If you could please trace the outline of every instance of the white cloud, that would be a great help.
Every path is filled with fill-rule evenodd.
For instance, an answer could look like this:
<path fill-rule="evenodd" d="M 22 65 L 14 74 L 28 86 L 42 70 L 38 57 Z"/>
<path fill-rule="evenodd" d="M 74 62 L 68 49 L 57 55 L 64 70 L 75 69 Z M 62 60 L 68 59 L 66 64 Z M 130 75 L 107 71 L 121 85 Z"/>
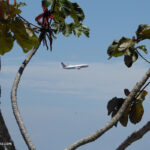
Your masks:
<path fill-rule="evenodd" d="M 66 70 L 62 69 L 59 62 L 41 62 L 39 63 L 34 63 L 28 66 L 24 72 L 20 85 L 21 87 L 26 88 L 30 88 L 35 90 L 41 93 L 45 93 L 49 94 L 53 93 L 58 94 L 71 94 L 75 95 L 77 94 L 85 97 L 92 98 L 100 99 L 108 97 L 110 94 L 115 96 L 120 94 L 123 95 L 123 89 L 126 88 L 132 89 L 136 82 L 139 81 L 146 71 L 147 69 L 145 66 L 137 65 L 130 69 L 124 66 L 124 64 L 120 63 L 107 64 L 103 63 L 93 63 L 89 64 L 89 68 L 78 70 Z M 4 66 L 2 72 L 2 78 L 0 79 L 0 83 L 6 86 L 10 86 L 11 82 L 13 82 L 13 78 L 11 78 L 15 76 L 17 70 L 16 66 L 10 66 Z"/>

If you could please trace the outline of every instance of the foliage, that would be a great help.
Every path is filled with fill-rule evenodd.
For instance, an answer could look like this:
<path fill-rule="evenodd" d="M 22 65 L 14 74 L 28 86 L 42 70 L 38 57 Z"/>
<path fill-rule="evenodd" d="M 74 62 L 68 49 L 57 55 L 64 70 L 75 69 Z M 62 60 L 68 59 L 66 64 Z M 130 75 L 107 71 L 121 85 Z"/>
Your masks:
<path fill-rule="evenodd" d="M 13 47 L 15 40 L 19 44 L 25 53 L 32 49 L 33 47 L 37 45 L 39 40 L 38 39 L 34 33 L 33 29 L 27 26 L 17 15 L 21 13 L 21 11 L 19 8 L 24 5 L 25 5 L 24 3 L 20 3 L 15 5 L 11 5 L 11 4 L 8 6 L 5 1 L 4 2 L 0 2 L 1 10 L 0 8 L 1 13 L 0 20 L 0 46 L 1 44 L 0 51 L 0 55 L 4 55 L 5 53 L 10 51 Z"/>
<path fill-rule="evenodd" d="M 142 104 L 145 99 L 145 97 L 148 93 L 148 92 L 144 90 L 137 93 L 137 94 L 130 104 L 128 106 L 122 117 L 121 117 L 119 121 L 120 121 L 120 122 L 123 126 L 127 126 L 128 120 L 129 117 L 131 123 L 135 124 L 141 121 L 144 111 L 143 105 Z M 124 98 L 119 98 L 115 97 L 113 98 L 108 102 L 107 107 L 108 111 L 108 115 L 111 115 L 111 117 L 115 116 L 119 110 L 126 99 Z M 130 93 L 128 89 L 125 89 L 124 92 L 127 97 Z"/>
<path fill-rule="evenodd" d="M 125 64 L 127 67 L 131 67 L 133 63 L 137 60 L 139 55 L 141 56 L 138 50 L 140 50 L 147 54 L 148 53 L 147 49 L 145 45 L 136 46 L 139 42 L 143 40 L 150 39 L 150 26 L 145 24 L 140 24 L 136 32 L 136 37 L 132 37 L 132 39 L 124 37 L 123 37 L 118 41 L 119 40 L 114 40 L 112 44 L 108 47 L 107 54 L 109 55 L 109 59 L 113 57 L 117 57 L 124 56 L 124 60 Z"/>
<path fill-rule="evenodd" d="M 67 37 L 73 33 L 77 37 L 79 37 L 82 33 L 86 36 L 89 37 L 89 28 L 81 23 L 84 20 L 85 16 L 83 11 L 77 3 L 73 3 L 68 0 L 42 0 L 42 3 L 43 13 L 39 15 L 35 18 L 37 22 L 40 26 L 36 26 L 26 20 L 20 16 L 21 12 L 20 8 L 21 6 L 25 6 L 25 3 L 20 3 L 8 4 L 9 0 L 6 1 L 0 1 L 0 46 L 1 44 L 0 51 L 0 55 L 3 55 L 8 52 L 12 49 L 15 41 L 16 41 L 18 45 L 22 48 L 23 52 L 26 53 L 39 44 L 39 39 L 40 41 L 41 39 L 48 49 L 47 39 L 49 40 L 50 44 L 50 48 L 52 51 L 52 43 L 54 38 L 55 40 L 55 34 L 57 34 L 61 33 L 65 36 Z M 66 23 L 66 19 L 70 16 L 73 20 L 70 24 Z M 40 37 L 38 38 L 36 33 L 40 33 Z M 50 7 L 50 9 L 47 8 Z"/>
<path fill-rule="evenodd" d="M 42 7 L 44 12 L 38 15 L 35 19 L 37 22 L 42 28 L 43 33 L 42 34 L 42 41 L 46 46 L 48 50 L 47 38 L 49 40 L 50 44 L 50 48 L 52 51 L 52 42 L 55 37 L 55 34 L 63 33 L 62 34 L 67 37 L 74 33 L 75 36 L 78 37 L 83 33 L 85 36 L 89 37 L 89 28 L 81 23 L 84 20 L 85 16 L 83 11 L 79 6 L 77 3 L 73 3 L 68 0 L 42 0 Z M 66 20 L 69 17 L 73 19 L 71 23 L 67 23 Z M 50 7 L 50 9 L 47 8 Z"/>

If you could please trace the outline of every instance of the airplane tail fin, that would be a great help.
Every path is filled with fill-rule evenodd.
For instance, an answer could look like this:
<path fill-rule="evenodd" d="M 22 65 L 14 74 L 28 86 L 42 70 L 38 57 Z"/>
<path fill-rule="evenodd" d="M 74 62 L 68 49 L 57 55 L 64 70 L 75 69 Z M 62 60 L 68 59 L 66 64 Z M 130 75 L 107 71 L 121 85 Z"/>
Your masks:
<path fill-rule="evenodd" d="M 62 61 L 61 64 L 64 69 L 66 66 Z"/>

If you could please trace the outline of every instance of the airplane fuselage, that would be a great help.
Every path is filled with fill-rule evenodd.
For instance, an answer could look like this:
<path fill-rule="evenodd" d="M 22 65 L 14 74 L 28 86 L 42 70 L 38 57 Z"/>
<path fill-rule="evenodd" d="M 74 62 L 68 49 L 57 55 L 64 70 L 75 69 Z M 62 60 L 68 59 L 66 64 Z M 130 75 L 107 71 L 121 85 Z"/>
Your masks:
<path fill-rule="evenodd" d="M 63 62 L 61 63 L 64 69 L 79 69 L 88 67 L 88 65 L 87 64 L 73 65 L 65 65 Z"/>

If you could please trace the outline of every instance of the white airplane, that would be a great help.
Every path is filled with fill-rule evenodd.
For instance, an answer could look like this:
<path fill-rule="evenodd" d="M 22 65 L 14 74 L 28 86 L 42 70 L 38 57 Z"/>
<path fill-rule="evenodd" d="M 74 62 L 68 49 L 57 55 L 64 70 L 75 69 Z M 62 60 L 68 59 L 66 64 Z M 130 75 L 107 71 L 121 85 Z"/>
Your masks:
<path fill-rule="evenodd" d="M 86 64 L 72 65 L 65 65 L 62 61 L 61 63 L 62 67 L 65 69 L 79 69 L 88 67 L 88 65 Z"/>

